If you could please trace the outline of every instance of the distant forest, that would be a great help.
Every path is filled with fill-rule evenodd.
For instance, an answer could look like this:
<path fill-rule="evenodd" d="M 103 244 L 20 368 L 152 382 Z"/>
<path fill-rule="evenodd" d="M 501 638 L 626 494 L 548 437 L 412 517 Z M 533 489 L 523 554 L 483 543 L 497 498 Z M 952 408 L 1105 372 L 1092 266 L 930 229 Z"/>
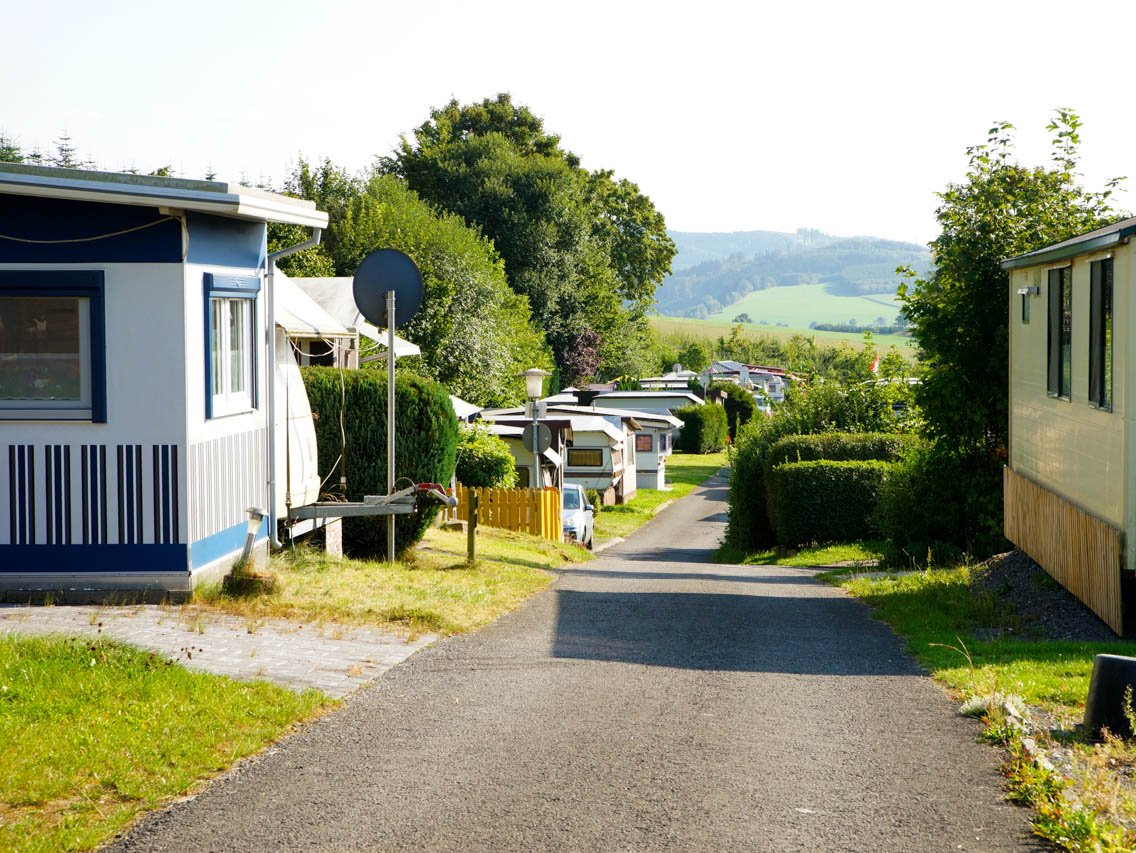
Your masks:
<path fill-rule="evenodd" d="M 852 296 L 895 293 L 899 282 L 895 269 L 907 264 L 923 275 L 931 265 L 929 250 L 921 245 L 872 237 L 834 237 L 813 229 L 800 229 L 795 233 L 767 232 L 706 233 L 668 232 L 678 249 L 672 270 L 657 292 L 657 310 L 663 315 L 702 318 L 720 311 L 752 292 L 772 287 L 822 283 L 831 295 Z"/>

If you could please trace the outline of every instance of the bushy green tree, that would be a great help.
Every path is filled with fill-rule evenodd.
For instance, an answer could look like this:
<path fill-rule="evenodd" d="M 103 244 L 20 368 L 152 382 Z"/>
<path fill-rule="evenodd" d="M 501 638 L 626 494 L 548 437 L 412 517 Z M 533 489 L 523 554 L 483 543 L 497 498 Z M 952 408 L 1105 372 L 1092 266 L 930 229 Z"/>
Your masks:
<path fill-rule="evenodd" d="M 540 333 L 533 325 L 527 300 L 509 290 L 502 266 L 491 245 L 456 216 L 437 212 L 393 176 L 373 175 L 343 213 L 334 252 L 338 267 L 353 269 L 375 248 L 383 247 L 403 250 L 416 264 L 423 275 L 424 293 L 422 311 L 404 327 L 403 334 L 421 347 L 424 373 L 446 385 L 454 394 L 479 405 L 509 405 L 524 399 L 523 370 L 552 365 Z"/>
<path fill-rule="evenodd" d="M 731 439 L 736 439 L 741 426 L 753 419 L 758 410 L 755 400 L 750 392 L 733 383 L 727 382 L 716 382 L 710 386 L 712 390 L 720 390 L 726 394 L 723 406 L 727 415 L 728 431 Z"/>
<path fill-rule="evenodd" d="M 455 475 L 458 482 L 468 487 L 513 488 L 517 482 L 516 462 L 505 441 L 490 431 L 486 424 L 476 421 L 462 427 L 458 445 Z"/>
<path fill-rule="evenodd" d="M 543 329 L 562 368 L 583 332 L 595 332 L 600 338 L 598 374 L 610 376 L 640 372 L 649 348 L 643 314 L 653 303 L 655 289 L 668 271 L 675 251 L 660 214 L 632 182 L 616 181 L 609 171 L 588 172 L 580 167 L 578 158 L 561 147 L 559 137 L 546 132 L 539 118 L 505 94 L 464 106 L 455 101 L 431 112 L 430 118 L 403 141 L 393 156 L 381 160 L 381 169 L 404 177 L 410 187 L 435 206 L 457 213 L 488 236 L 504 260 L 507 279 L 516 292 L 528 297 L 538 326 Z"/>
<path fill-rule="evenodd" d="M 914 494 L 924 488 L 937 494 L 935 505 L 919 500 L 910 509 L 911 513 L 933 512 L 941 520 L 911 518 L 910 528 L 925 530 L 974 555 L 983 556 L 1004 545 L 1001 533 L 1001 480 L 999 470 L 1006 458 L 1008 433 L 1008 350 L 1009 306 L 1006 275 L 1000 262 L 1096 229 L 1120 218 L 1109 201 L 1118 180 L 1110 181 L 1100 193 L 1081 188 L 1076 173 L 1081 122 L 1074 112 L 1062 108 L 1048 127 L 1053 136 L 1052 163 L 1047 167 L 1027 167 L 1014 160 L 1011 124 L 1002 121 L 990 129 L 986 143 L 968 148 L 969 166 L 964 182 L 947 185 L 935 215 L 942 230 L 931 246 L 936 266 L 930 275 L 900 288 L 900 298 L 925 370 L 916 395 L 925 416 L 925 434 L 935 441 L 932 448 L 912 459 L 904 479 Z M 921 551 L 933 543 L 908 541 L 905 546 Z"/>

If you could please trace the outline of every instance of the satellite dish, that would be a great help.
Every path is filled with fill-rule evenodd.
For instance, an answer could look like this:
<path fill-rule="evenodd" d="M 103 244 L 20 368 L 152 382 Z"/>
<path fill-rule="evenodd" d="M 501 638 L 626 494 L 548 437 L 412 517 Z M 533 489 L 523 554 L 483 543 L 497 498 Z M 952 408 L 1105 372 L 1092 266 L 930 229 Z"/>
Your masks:
<path fill-rule="evenodd" d="M 386 293 L 390 291 L 395 293 L 395 328 L 402 327 L 414 317 L 421 307 L 423 294 L 423 287 L 421 274 L 414 262 L 403 252 L 393 249 L 380 249 L 367 255 L 356 270 L 353 282 L 353 295 L 357 308 L 367 321 L 379 327 L 387 327 Z"/>

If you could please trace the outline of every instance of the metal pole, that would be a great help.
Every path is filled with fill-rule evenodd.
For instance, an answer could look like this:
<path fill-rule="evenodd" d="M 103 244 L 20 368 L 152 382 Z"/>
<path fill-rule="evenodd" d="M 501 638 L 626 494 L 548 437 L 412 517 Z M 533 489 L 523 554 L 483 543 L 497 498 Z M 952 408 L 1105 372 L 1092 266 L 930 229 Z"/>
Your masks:
<path fill-rule="evenodd" d="M 388 359 L 388 396 L 387 415 L 388 419 L 387 452 L 387 477 L 388 495 L 393 494 L 395 483 L 395 317 L 395 291 L 387 291 Z M 387 518 L 388 562 L 393 563 L 395 559 L 395 516 L 390 514 Z"/>
<path fill-rule="evenodd" d="M 539 450 L 538 445 L 538 424 L 537 401 L 535 398 L 532 403 L 532 438 L 533 460 L 533 471 L 534 475 L 532 487 L 539 489 L 541 485 L 540 480 Z"/>

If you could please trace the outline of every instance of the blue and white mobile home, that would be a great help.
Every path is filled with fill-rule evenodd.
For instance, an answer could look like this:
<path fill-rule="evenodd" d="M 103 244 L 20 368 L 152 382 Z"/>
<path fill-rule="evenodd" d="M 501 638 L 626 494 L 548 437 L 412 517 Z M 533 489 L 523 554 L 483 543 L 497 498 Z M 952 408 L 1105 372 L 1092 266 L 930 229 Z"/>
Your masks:
<path fill-rule="evenodd" d="M 287 504 L 310 499 L 312 470 L 299 474 L 281 467 L 289 437 L 279 429 L 288 420 L 273 400 L 295 371 L 278 353 L 266 232 L 270 220 L 309 227 L 317 239 L 328 218 L 308 202 L 227 184 L 0 164 L 0 507 L 0 593 L 38 589 L 80 594 L 118 589 L 187 592 L 200 578 L 224 572 L 239 555 L 246 537 L 248 507 L 265 507 L 271 521 L 260 528 L 261 545 Z"/>

